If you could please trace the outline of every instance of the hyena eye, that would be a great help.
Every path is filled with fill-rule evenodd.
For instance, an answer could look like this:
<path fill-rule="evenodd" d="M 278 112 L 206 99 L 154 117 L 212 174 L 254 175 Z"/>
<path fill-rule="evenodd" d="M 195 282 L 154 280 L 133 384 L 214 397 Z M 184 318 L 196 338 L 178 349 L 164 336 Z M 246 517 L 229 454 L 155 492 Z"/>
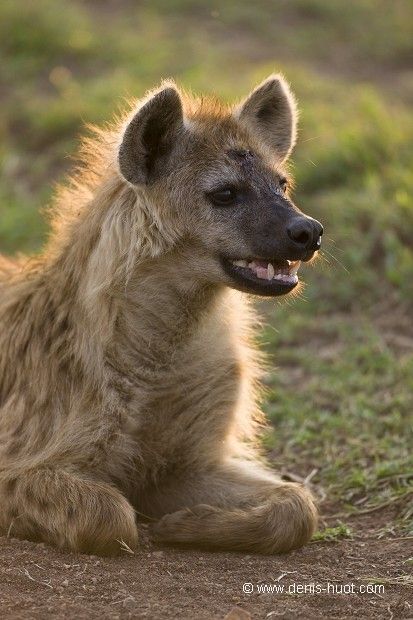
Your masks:
<path fill-rule="evenodd" d="M 229 206 L 233 205 L 236 201 L 237 193 L 235 189 L 231 187 L 224 187 L 226 188 L 221 188 L 208 193 L 208 197 L 213 204 L 217 206 Z"/>
<path fill-rule="evenodd" d="M 279 182 L 279 186 L 282 192 L 285 193 L 287 192 L 288 186 L 288 179 L 284 178 L 281 178 Z"/>

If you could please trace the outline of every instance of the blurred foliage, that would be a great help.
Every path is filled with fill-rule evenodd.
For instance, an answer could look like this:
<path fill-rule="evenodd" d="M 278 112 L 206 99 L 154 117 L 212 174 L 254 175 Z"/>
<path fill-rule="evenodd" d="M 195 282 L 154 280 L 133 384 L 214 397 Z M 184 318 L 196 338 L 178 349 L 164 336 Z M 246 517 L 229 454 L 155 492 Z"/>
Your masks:
<path fill-rule="evenodd" d="M 3 0 L 0 9 L 0 78 L 4 86 L 3 113 L 0 127 L 2 168 L 1 193 L 3 214 L 0 223 L 0 247 L 5 251 L 36 248 L 45 229 L 37 212 L 48 199 L 44 189 L 70 165 L 66 154 L 75 151 L 77 137 L 83 122 L 102 122 L 110 118 L 127 96 L 136 96 L 170 74 L 192 89 L 218 93 L 231 100 L 244 94 L 259 79 L 276 68 L 285 71 L 299 97 L 302 113 L 300 142 L 296 152 L 294 169 L 298 187 L 296 198 L 304 210 L 323 220 L 327 231 L 326 256 L 331 265 L 308 291 L 334 304 L 369 303 L 389 285 L 405 300 L 413 295 L 411 240 L 413 236 L 413 211 L 409 197 L 413 173 L 413 122 L 406 105 L 411 95 L 407 60 L 413 56 L 413 3 L 397 0 L 389 11 L 387 2 L 365 0 L 358 2 L 310 0 L 206 3 L 186 0 L 142 2 L 39 0 Z"/>
<path fill-rule="evenodd" d="M 0 250 L 4 252 L 37 250 L 47 230 L 39 213 L 51 197 L 51 183 L 63 177 L 83 123 L 108 121 L 126 97 L 136 97 L 170 75 L 187 88 L 218 94 L 231 101 L 243 95 L 258 81 L 274 70 L 285 72 L 301 102 L 301 132 L 292 167 L 297 183 L 296 200 L 303 210 L 321 220 L 325 226 L 324 260 L 319 260 L 314 269 L 302 269 L 307 286 L 299 299 L 268 311 L 272 322 L 283 329 L 263 332 L 268 349 L 287 370 L 271 375 L 267 410 L 278 431 L 266 439 L 277 455 L 302 469 L 307 464 L 325 463 L 319 479 L 333 488 L 344 486 L 350 500 L 355 487 L 397 496 L 400 491 L 399 474 L 413 469 L 408 457 L 412 419 L 412 349 L 394 347 L 399 318 L 408 315 L 413 296 L 413 208 L 411 198 L 413 182 L 413 121 L 409 108 L 413 100 L 413 3 L 408 0 L 263 0 L 250 1 L 150 0 L 2 0 L 0 7 L 0 77 L 2 112 L 0 123 Z M 395 317 L 385 337 L 376 323 L 382 312 Z M 381 486 L 382 470 L 390 473 L 395 484 Z M 304 369 L 296 384 L 289 366 Z M 411 343 L 412 334 L 406 329 L 399 337 Z M 332 343 L 341 343 L 336 353 Z"/>

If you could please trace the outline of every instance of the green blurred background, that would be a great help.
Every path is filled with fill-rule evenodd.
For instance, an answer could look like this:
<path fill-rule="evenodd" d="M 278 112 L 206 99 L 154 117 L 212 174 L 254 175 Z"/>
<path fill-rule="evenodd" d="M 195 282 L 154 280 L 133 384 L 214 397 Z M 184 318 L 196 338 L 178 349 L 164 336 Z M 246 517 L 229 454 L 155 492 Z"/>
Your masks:
<path fill-rule="evenodd" d="M 84 123 L 108 121 L 126 97 L 137 97 L 169 75 L 189 89 L 217 94 L 228 101 L 236 100 L 272 71 L 283 71 L 298 97 L 301 111 L 300 138 L 292 163 L 297 185 L 295 198 L 304 211 L 321 220 L 326 228 L 324 256 L 314 268 L 302 270 L 307 286 L 299 299 L 277 305 L 263 305 L 270 324 L 261 334 L 261 343 L 281 368 L 267 377 L 269 393 L 265 408 L 276 429 L 268 432 L 264 441 L 275 463 L 305 476 L 315 468 L 314 480 L 351 509 L 393 502 L 400 508 L 400 525 L 405 528 L 413 512 L 405 500 L 411 498 L 413 402 L 413 210 L 411 191 L 413 184 L 413 70 L 413 2 L 407 0 L 263 0 L 248 1 L 148 0 L 2 0 L 0 6 L 1 106 L 0 252 L 37 251 L 48 230 L 40 211 L 50 200 L 53 184 L 64 177 Z"/>

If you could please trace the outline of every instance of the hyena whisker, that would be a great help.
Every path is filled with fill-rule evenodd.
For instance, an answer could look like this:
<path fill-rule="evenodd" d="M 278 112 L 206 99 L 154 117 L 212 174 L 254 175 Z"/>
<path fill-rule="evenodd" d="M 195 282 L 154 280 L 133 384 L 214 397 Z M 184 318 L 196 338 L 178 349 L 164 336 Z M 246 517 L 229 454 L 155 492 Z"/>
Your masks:
<path fill-rule="evenodd" d="M 351 273 L 350 272 L 344 264 L 339 259 L 326 249 L 324 247 L 324 249 L 321 253 L 320 259 L 321 258 L 325 258 L 323 259 L 327 260 L 324 254 L 326 254 L 336 263 L 347 273 Z"/>

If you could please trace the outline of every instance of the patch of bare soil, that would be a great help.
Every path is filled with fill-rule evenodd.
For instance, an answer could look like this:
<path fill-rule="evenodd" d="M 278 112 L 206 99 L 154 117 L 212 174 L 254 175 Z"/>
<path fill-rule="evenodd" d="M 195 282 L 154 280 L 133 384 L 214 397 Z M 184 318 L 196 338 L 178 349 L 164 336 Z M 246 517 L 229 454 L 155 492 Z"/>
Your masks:
<path fill-rule="evenodd" d="M 368 618 L 383 619 L 413 618 L 413 593 L 411 579 L 409 584 L 409 558 L 413 550 L 412 539 L 407 537 L 378 539 L 373 533 L 383 516 L 369 515 L 357 524 L 357 538 L 333 543 L 311 543 L 305 548 L 283 556 L 266 557 L 253 555 L 202 552 L 155 547 L 149 540 L 146 529 L 142 526 L 140 551 L 117 558 L 103 558 L 62 552 L 44 545 L 0 537 L 0 616 L 2 620 L 39 619 L 139 619 L 220 619 L 241 620 L 249 618 L 326 619 Z M 243 592 L 243 584 L 252 589 L 251 595 Z M 378 579 L 383 581 L 379 588 Z"/>

